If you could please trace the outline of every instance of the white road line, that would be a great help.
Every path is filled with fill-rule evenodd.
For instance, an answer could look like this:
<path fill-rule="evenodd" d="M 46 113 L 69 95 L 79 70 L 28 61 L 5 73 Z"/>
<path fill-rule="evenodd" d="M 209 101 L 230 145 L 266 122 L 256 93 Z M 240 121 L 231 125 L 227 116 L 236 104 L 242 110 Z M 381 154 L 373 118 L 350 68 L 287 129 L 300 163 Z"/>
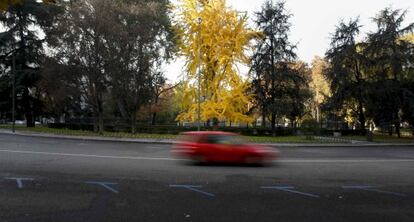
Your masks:
<path fill-rule="evenodd" d="M 274 162 L 289 163 L 377 163 L 396 162 L 414 162 L 414 159 L 281 159 L 283 160 L 276 161 Z"/>
<path fill-rule="evenodd" d="M 139 160 L 158 160 L 171 161 L 182 160 L 180 159 L 171 158 L 155 157 L 143 157 L 135 156 L 137 157 L 131 156 L 112 156 L 100 155 L 82 154 L 64 153 L 46 152 L 30 151 L 10 150 L 0 150 L 0 152 L 7 153 L 27 154 L 40 155 L 64 156 L 73 157 L 97 158 L 118 159 Z"/>
<path fill-rule="evenodd" d="M 12 153 L 21 154 L 38 155 L 61 156 L 75 157 L 92 158 L 120 159 L 133 160 L 144 160 L 167 161 L 173 161 L 186 160 L 184 159 L 175 158 L 157 157 L 153 157 L 131 156 L 114 156 L 100 155 L 84 154 L 68 153 L 46 152 L 33 151 L 19 150 L 0 150 L 0 153 Z M 274 162 L 281 163 L 375 163 L 398 162 L 414 162 L 414 159 L 281 159 Z"/>

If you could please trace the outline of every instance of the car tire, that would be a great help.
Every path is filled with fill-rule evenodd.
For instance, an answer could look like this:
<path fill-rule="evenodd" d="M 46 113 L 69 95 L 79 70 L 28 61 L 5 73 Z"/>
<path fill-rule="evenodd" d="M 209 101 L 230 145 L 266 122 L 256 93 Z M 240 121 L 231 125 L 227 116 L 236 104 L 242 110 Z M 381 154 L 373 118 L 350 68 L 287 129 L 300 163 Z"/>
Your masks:
<path fill-rule="evenodd" d="M 244 160 L 245 163 L 249 165 L 256 166 L 261 166 L 263 163 L 262 159 L 258 157 L 246 157 Z"/>
<path fill-rule="evenodd" d="M 198 165 L 202 165 L 207 163 L 206 158 L 202 155 L 196 155 L 192 157 L 192 160 L 194 164 Z"/>

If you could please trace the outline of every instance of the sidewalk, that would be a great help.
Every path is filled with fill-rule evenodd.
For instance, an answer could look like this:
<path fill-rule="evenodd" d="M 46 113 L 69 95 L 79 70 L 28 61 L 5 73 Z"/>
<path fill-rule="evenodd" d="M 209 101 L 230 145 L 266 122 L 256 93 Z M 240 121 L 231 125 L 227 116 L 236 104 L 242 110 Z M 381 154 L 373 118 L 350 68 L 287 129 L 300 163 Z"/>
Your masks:
<path fill-rule="evenodd" d="M 12 134 L 11 130 L 0 129 L 0 134 L 13 135 L 45 138 L 64 139 L 85 140 L 90 141 L 119 142 L 136 143 L 159 144 L 174 144 L 176 141 L 172 139 L 146 139 L 120 138 L 110 137 L 88 136 L 77 136 L 61 135 L 44 133 L 28 132 L 24 132 L 16 130 L 16 132 Z M 372 142 L 356 141 L 358 142 L 346 143 L 263 143 L 263 145 L 271 146 L 276 147 L 398 147 L 402 146 L 409 147 L 414 147 L 414 143 L 378 143 Z"/>

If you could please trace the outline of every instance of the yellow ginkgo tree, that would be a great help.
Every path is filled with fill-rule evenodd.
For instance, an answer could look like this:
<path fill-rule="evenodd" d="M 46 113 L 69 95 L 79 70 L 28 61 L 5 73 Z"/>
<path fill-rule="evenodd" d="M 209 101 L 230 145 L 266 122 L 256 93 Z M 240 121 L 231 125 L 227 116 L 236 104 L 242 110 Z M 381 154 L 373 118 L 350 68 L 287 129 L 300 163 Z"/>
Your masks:
<path fill-rule="evenodd" d="M 324 75 L 324 73 L 329 66 L 329 63 L 324 59 L 320 57 L 316 56 L 313 60 L 312 62 L 311 77 L 310 88 L 313 93 L 313 97 L 312 110 L 313 114 L 316 118 L 317 122 L 320 122 L 320 108 L 321 104 L 325 103 L 327 99 L 327 98 L 331 96 L 330 83 L 329 83 Z"/>
<path fill-rule="evenodd" d="M 201 121 L 216 120 L 220 121 L 241 122 L 249 123 L 253 120 L 246 114 L 251 96 L 246 94 L 250 83 L 238 73 L 238 64 L 248 64 L 249 59 L 246 53 L 251 46 L 251 40 L 259 34 L 247 27 L 247 15 L 243 15 L 227 6 L 225 0 L 181 0 L 175 10 L 175 19 L 179 40 L 180 53 L 186 60 L 186 78 L 182 102 L 182 112 L 178 116 L 176 120 L 194 122 L 198 120 L 198 87 L 200 82 L 201 114 Z"/>
<path fill-rule="evenodd" d="M 404 40 L 408 41 L 414 44 L 414 33 L 411 33 L 406 35 L 403 37 L 403 41 Z"/>

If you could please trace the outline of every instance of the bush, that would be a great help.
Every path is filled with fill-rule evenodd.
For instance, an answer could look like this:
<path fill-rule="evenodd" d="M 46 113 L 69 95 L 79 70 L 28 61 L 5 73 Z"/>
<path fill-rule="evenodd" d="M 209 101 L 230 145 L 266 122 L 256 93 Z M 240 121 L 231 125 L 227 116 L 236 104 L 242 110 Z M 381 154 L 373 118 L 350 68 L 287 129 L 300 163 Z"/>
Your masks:
<path fill-rule="evenodd" d="M 301 132 L 307 136 L 320 135 L 332 136 L 334 132 L 340 132 L 344 136 L 365 135 L 366 131 L 364 130 L 355 130 L 349 129 L 335 130 L 321 129 L 315 121 L 310 120 L 302 123 L 302 127 L 298 128 L 276 127 L 276 136 L 289 136 L 296 135 L 297 132 Z M 192 126 L 161 125 L 154 126 L 144 125 L 138 125 L 136 128 L 136 133 L 151 134 L 171 134 L 176 135 L 182 132 L 191 131 L 196 131 L 198 127 Z M 271 136 L 273 131 L 269 128 L 259 128 L 245 127 L 241 128 L 237 127 L 220 127 L 216 130 L 237 133 L 246 136 Z M 73 123 L 49 123 L 48 128 L 63 129 L 93 131 L 95 125 L 88 123 L 75 124 Z M 105 131 L 110 132 L 123 132 L 132 133 L 131 126 L 127 125 L 105 125 Z M 213 127 L 201 127 L 201 130 L 215 130 Z"/>

